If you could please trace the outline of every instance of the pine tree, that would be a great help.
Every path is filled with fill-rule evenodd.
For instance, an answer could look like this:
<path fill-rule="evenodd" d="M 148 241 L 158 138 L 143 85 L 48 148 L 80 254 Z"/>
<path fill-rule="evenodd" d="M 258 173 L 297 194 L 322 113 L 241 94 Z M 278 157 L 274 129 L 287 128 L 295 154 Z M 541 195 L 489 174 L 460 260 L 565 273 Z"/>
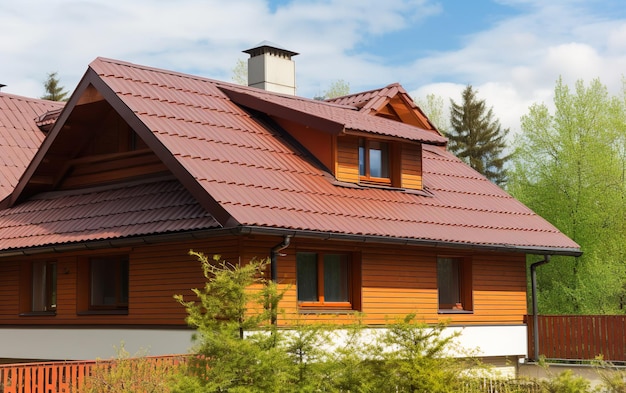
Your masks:
<path fill-rule="evenodd" d="M 68 93 L 67 91 L 63 91 L 64 87 L 59 84 L 59 80 L 57 77 L 57 72 L 53 72 L 48 74 L 48 78 L 44 83 L 45 94 L 41 98 L 46 100 L 59 101 L 66 101 Z"/>
<path fill-rule="evenodd" d="M 505 138 L 510 129 L 502 129 L 498 120 L 493 118 L 493 112 L 491 108 L 487 110 L 485 100 L 479 100 L 476 96 L 477 92 L 469 84 L 462 93 L 462 103 L 458 104 L 451 99 L 450 118 L 451 129 L 445 134 L 449 138 L 448 149 L 458 157 L 496 184 L 501 185 L 505 184 L 507 180 L 506 170 L 504 166 L 510 155 L 503 155 L 506 147 Z"/>

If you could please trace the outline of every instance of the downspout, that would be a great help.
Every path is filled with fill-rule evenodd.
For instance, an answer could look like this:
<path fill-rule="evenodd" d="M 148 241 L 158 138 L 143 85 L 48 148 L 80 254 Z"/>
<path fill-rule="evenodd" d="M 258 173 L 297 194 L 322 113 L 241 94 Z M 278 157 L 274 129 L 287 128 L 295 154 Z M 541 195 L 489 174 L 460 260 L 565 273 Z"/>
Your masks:
<path fill-rule="evenodd" d="M 271 250 L 270 256 L 270 260 L 271 280 L 276 282 L 277 278 L 277 256 L 281 255 L 279 252 L 287 248 L 290 244 L 291 235 L 285 235 L 283 241 L 275 246 Z"/>
<path fill-rule="evenodd" d="M 278 255 L 285 256 L 279 252 L 285 249 L 290 246 L 291 235 L 285 235 L 282 242 L 278 244 L 271 249 L 270 256 L 270 267 L 271 279 L 275 284 L 277 281 L 277 259 Z M 274 326 L 276 323 L 276 316 L 272 309 L 271 322 Z"/>
<path fill-rule="evenodd" d="M 538 308 L 537 293 L 537 289 L 536 268 L 544 264 L 547 264 L 550 260 L 550 255 L 546 255 L 543 260 L 534 263 L 530 265 L 531 275 L 532 300 L 533 320 L 533 326 L 534 356 L 536 361 L 539 355 L 539 348 L 538 325 Z"/>

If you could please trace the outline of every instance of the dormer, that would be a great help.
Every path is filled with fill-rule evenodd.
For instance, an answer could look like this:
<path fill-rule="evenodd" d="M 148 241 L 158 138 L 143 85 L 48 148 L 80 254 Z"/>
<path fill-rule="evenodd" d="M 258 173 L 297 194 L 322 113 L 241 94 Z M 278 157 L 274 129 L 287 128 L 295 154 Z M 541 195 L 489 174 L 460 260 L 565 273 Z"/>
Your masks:
<path fill-rule="evenodd" d="M 337 136 L 336 140 L 334 174 L 338 181 L 353 183 L 363 186 L 377 186 L 419 190 L 423 188 L 422 174 L 421 143 L 417 142 L 404 141 L 364 134 L 362 135 L 347 135 Z"/>
<path fill-rule="evenodd" d="M 222 90 L 233 102 L 253 110 L 261 117 L 266 116 L 284 130 L 310 153 L 340 184 L 367 187 L 382 187 L 398 189 L 417 190 L 423 189 L 422 174 L 422 144 L 428 144 L 444 146 L 447 141 L 438 132 L 360 112 L 355 107 L 275 94 L 243 87 L 222 86 Z"/>

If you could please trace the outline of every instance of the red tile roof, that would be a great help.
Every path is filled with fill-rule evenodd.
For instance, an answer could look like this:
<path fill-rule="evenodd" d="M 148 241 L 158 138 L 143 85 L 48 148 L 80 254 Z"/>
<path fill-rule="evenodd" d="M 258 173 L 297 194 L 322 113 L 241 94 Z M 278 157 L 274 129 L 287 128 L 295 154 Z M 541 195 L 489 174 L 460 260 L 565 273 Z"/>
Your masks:
<path fill-rule="evenodd" d="M 22 97 L 0 92 L 0 201 L 9 195 L 33 157 L 45 136 L 37 126 L 36 118 L 50 110 L 63 108 L 64 103 Z"/>
<path fill-rule="evenodd" d="M 73 245 L 83 242 L 108 240 L 149 235 L 218 228 L 219 224 L 190 195 L 176 179 L 118 184 L 114 186 L 73 191 L 42 193 L 26 202 L 10 209 L 0 210 L 0 237 L 3 249 L 10 249 L 57 244 Z"/>
<path fill-rule="evenodd" d="M 254 101 L 285 107 L 286 112 L 305 112 L 366 131 L 410 138 L 433 138 L 438 136 L 407 125 L 357 112 L 353 106 L 343 106 L 295 97 L 289 97 L 192 76 L 100 58 L 90 64 L 107 89 L 146 126 L 149 134 L 139 134 L 143 138 L 154 138 L 165 150 L 155 152 L 177 172 L 182 167 L 206 196 L 211 198 L 232 218 L 228 222 L 221 220 L 222 225 L 285 231 L 290 233 L 360 238 L 372 240 L 517 250 L 526 252 L 576 254 L 580 247 L 550 224 L 439 146 L 425 144 L 423 151 L 423 180 L 426 192 L 418 193 L 376 188 L 345 187 L 338 184 L 304 152 L 292 145 L 282 130 L 272 128 L 233 102 L 224 91 L 237 92 L 252 97 Z M 74 208 L 68 207 L 66 212 L 58 216 L 55 225 L 40 226 L 29 218 L 21 221 L 24 237 L 10 243 L 0 242 L 1 249 L 49 245 L 68 241 L 67 236 L 56 229 L 68 226 Z M 91 213 L 76 214 L 86 220 L 85 228 L 98 232 L 88 235 L 95 239 L 107 236 L 127 236 L 162 231 L 151 222 L 127 220 L 122 207 L 121 213 L 107 220 L 125 223 L 135 232 L 111 232 L 104 228 L 90 228 L 103 218 Z M 0 217 L 0 228 L 7 228 L 8 219 L 16 208 L 47 212 L 33 199 L 6 211 Z M 190 218 L 179 212 L 174 221 L 183 223 Z M 42 228 L 48 230 L 47 236 L 29 236 L 41 232 Z M 68 240 L 84 239 L 85 234 L 78 233 Z M 92 197 L 86 193 L 73 204 Z M 215 225 L 209 220 L 199 226 Z M 199 202 L 202 198 L 191 190 Z"/>

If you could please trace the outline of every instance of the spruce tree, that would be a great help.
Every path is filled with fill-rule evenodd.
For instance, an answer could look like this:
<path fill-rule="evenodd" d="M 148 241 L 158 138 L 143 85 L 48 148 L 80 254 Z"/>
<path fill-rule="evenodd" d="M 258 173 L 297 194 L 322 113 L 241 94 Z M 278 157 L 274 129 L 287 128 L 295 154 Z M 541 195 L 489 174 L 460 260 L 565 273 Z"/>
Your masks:
<path fill-rule="evenodd" d="M 461 105 L 451 100 L 450 117 L 450 129 L 444 134 L 449 138 L 448 148 L 451 152 L 464 161 L 491 181 L 499 185 L 504 185 L 508 179 L 504 165 L 511 155 L 504 155 L 504 150 L 506 146 L 505 138 L 510 129 L 502 129 L 498 120 L 493 118 L 493 112 L 491 108 L 486 108 L 485 100 L 478 100 L 476 91 L 469 84 L 463 91 Z"/>
<path fill-rule="evenodd" d="M 59 79 L 57 77 L 57 72 L 53 72 L 48 74 L 48 78 L 44 83 L 45 94 L 41 98 L 46 100 L 57 101 L 63 101 L 67 100 L 68 91 L 64 91 L 64 87 L 60 85 Z"/>

